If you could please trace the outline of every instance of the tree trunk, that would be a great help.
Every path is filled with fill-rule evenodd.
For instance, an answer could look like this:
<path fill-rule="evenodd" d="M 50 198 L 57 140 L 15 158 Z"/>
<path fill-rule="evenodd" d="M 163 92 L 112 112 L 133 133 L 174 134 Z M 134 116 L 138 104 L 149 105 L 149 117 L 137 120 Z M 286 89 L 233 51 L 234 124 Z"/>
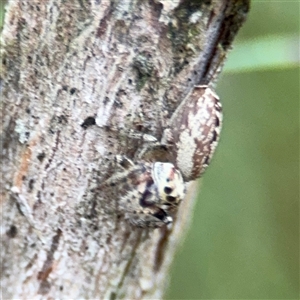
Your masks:
<path fill-rule="evenodd" d="M 150 1 L 119 0 L 111 1 L 86 0 L 72 1 L 9 0 L 1 42 L 2 68 L 1 80 L 2 98 L 2 187 L 1 275 L 3 299 L 155 299 L 162 298 L 168 279 L 168 271 L 174 252 L 187 229 L 190 218 L 195 187 L 190 187 L 185 201 L 181 204 L 173 226 L 156 229 L 133 227 L 123 216 L 111 214 L 110 207 L 117 199 L 102 203 L 97 202 L 97 186 L 115 172 L 112 162 L 116 154 L 124 154 L 133 159 L 143 141 L 126 136 L 129 131 L 151 134 L 160 140 L 163 127 L 183 98 L 197 84 L 212 84 L 220 70 L 233 39 L 245 19 L 249 6 L 248 0 L 201 1 Z"/>

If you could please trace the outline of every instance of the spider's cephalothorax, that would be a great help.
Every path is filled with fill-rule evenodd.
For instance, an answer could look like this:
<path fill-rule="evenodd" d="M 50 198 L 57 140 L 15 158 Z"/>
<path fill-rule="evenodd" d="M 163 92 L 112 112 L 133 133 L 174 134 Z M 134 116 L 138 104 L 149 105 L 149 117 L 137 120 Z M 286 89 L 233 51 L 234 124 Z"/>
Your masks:
<path fill-rule="evenodd" d="M 203 174 L 211 159 L 219 139 L 222 121 L 222 112 L 218 96 L 208 86 L 195 86 L 178 107 L 170 119 L 164 131 L 160 143 L 153 136 L 152 140 L 147 137 L 147 148 L 140 151 L 135 163 L 124 156 L 118 156 L 118 162 L 123 171 L 116 173 L 102 184 L 100 188 L 104 193 L 115 199 L 117 208 L 125 214 L 132 224 L 141 227 L 158 227 L 172 222 L 171 212 L 175 210 L 179 203 L 183 200 L 185 192 L 185 182 L 197 179 Z"/>
<path fill-rule="evenodd" d="M 117 156 L 118 163 L 125 169 L 121 172 L 118 172 L 106 181 L 100 187 L 101 192 L 108 194 L 113 199 L 118 199 L 116 203 L 117 209 L 125 214 L 126 218 L 133 224 L 140 227 L 159 227 L 165 224 L 171 223 L 173 219 L 167 212 L 175 208 L 183 200 L 185 193 L 185 185 L 181 173 L 171 163 L 151 162 L 142 161 L 135 164 L 125 156 Z"/>

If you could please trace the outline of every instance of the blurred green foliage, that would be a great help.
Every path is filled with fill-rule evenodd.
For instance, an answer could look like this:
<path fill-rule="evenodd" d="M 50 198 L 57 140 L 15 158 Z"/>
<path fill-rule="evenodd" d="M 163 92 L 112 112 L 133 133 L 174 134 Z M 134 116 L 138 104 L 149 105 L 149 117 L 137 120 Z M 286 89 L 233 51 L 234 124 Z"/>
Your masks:
<path fill-rule="evenodd" d="M 172 279 L 165 299 L 299 299 L 299 94 L 299 21 L 300 1 L 253 1 L 251 10 L 246 23 L 240 32 L 218 84 L 217 90 L 223 104 L 224 116 L 224 125 L 220 143 L 210 167 L 202 180 L 200 194 L 196 206 L 191 227 L 184 244 L 175 258 L 174 264 L 170 271 Z"/>

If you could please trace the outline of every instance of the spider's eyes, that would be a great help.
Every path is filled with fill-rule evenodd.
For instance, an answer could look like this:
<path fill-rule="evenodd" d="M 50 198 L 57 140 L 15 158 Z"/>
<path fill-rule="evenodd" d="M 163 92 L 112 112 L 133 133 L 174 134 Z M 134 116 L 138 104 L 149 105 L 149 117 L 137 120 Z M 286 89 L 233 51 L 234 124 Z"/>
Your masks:
<path fill-rule="evenodd" d="M 173 189 L 169 187 L 165 187 L 164 190 L 164 191 L 166 194 L 170 194 L 173 190 Z"/>
<path fill-rule="evenodd" d="M 167 196 L 166 199 L 168 202 L 175 202 L 176 200 L 176 198 L 172 196 Z"/>

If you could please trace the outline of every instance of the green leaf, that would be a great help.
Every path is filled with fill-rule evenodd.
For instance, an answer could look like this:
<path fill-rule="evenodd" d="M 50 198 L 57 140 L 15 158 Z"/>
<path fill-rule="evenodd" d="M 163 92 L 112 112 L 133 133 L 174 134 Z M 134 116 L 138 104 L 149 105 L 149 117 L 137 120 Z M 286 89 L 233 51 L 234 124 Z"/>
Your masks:
<path fill-rule="evenodd" d="M 237 43 L 234 47 L 234 49 L 230 55 L 224 68 L 224 72 L 231 73 L 245 72 L 276 69 L 291 68 L 299 65 L 299 36 L 293 35 L 276 35 L 274 36 L 266 36 Z"/>

